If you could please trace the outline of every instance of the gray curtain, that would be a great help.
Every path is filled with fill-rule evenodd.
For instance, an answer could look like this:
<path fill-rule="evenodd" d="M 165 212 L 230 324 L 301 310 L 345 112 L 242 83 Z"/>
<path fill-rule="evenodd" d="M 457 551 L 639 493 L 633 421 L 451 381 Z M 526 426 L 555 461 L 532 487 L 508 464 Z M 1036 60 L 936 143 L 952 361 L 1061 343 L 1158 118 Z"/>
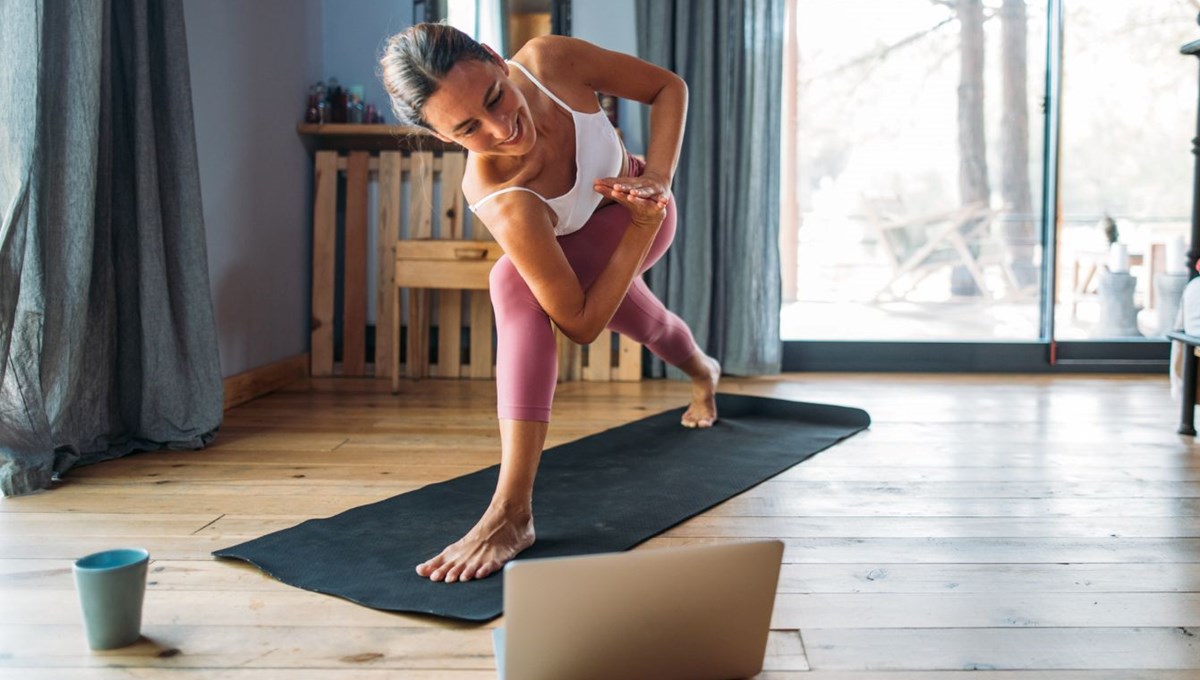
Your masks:
<path fill-rule="evenodd" d="M 213 436 L 222 416 L 222 388 L 208 278 L 181 0 L 5 0 L 0 3 L 0 255 L 0 491 L 9 496 L 37 491 L 72 466 L 116 457 L 138 450 L 203 447 Z"/>
<path fill-rule="evenodd" d="M 649 287 L 689 324 L 702 348 L 720 360 L 726 372 L 740 376 L 776 373 L 780 368 L 782 349 L 779 333 L 781 286 L 778 245 L 779 223 L 781 86 L 783 49 L 784 0 L 637 0 L 637 29 L 639 56 L 679 74 L 689 85 L 690 99 L 686 133 L 674 187 L 679 210 L 679 226 L 674 246 L 648 274 Z M 643 117 L 643 129 L 648 132 L 648 117 Z"/>

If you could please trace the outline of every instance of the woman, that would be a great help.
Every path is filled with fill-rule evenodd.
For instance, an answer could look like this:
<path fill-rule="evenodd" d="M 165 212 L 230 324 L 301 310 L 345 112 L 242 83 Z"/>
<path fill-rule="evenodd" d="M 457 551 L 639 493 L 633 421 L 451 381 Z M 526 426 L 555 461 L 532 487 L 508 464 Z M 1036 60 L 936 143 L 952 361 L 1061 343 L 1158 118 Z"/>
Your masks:
<path fill-rule="evenodd" d="M 721 367 L 698 348 L 687 326 L 650 293 L 640 276 L 669 246 L 675 230 L 675 208 L 670 189 L 679 154 L 687 105 L 687 88 L 679 77 L 652 64 L 575 39 L 550 35 L 530 41 L 508 62 L 455 28 L 443 24 L 419 24 L 389 39 L 381 58 L 382 78 L 397 116 L 469 151 L 462 189 L 477 219 L 483 223 L 506 252 L 490 273 L 490 291 L 498 330 L 497 389 L 502 452 L 498 487 L 483 517 L 467 535 L 415 569 L 433 581 L 456 582 L 486 577 L 533 543 L 532 488 L 547 432 L 557 372 L 556 348 L 551 322 L 576 343 L 590 343 L 607 327 L 634 339 L 693 378 L 692 402 L 681 420 L 686 427 L 710 427 L 716 420 L 715 394 Z M 629 156 L 597 103 L 597 91 L 643 102 L 651 107 L 649 144 L 645 164 Z"/>

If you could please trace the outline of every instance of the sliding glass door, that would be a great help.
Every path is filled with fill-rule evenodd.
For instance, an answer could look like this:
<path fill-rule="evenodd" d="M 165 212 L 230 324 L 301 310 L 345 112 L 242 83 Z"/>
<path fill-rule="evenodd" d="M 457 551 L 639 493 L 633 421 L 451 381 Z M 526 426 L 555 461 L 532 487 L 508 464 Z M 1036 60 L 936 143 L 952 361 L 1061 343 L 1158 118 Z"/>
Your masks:
<path fill-rule="evenodd" d="M 1045 5 L 1042 0 L 992 7 L 978 0 L 944 4 L 925 0 L 800 0 L 795 4 L 797 29 L 789 55 L 797 62 L 795 168 L 788 182 L 799 219 L 783 228 L 794 231 L 793 283 L 784 293 L 783 338 L 830 340 L 1033 340 L 1039 336 L 1040 206 L 1042 132 L 1040 106 L 1044 80 Z"/>
<path fill-rule="evenodd" d="M 1178 47 L 1199 37 L 1195 4 L 1154 0 L 1067 0 L 1064 7 L 1060 196 L 1061 208 L 1056 234 L 1060 256 L 1054 334 L 1059 340 L 1159 339 L 1175 318 L 1181 287 L 1187 281 L 1185 255 L 1190 225 L 1193 156 L 1188 151 L 1197 119 L 1196 59 L 1180 56 Z"/>
<path fill-rule="evenodd" d="M 978 345 L 1027 346 L 1026 360 L 1051 365 L 1060 341 L 1105 342 L 1082 353 L 1094 359 L 1146 357 L 1145 351 L 1122 348 L 1133 342 L 1162 344 L 1161 332 L 1181 282 L 1181 243 L 1189 222 L 1192 155 L 1188 151 L 1196 114 L 1196 61 L 1179 56 L 1178 47 L 1200 35 L 1191 3 L 1151 0 L 790 0 L 790 22 L 785 41 L 785 118 L 794 134 L 785 134 L 781 250 L 784 267 L 783 339 L 816 356 L 834 343 L 926 343 L 978 354 Z"/>

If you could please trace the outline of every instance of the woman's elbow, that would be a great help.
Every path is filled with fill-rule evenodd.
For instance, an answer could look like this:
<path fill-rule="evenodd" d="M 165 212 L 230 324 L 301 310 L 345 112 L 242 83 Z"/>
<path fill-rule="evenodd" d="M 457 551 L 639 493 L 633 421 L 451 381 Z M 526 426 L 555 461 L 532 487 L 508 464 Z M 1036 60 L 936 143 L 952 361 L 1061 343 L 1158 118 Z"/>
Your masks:
<path fill-rule="evenodd" d="M 581 315 L 563 323 L 556 323 L 559 329 L 568 339 L 577 344 L 582 345 L 586 345 L 596 340 L 596 339 L 604 329 L 602 326 L 598 326 L 595 322 L 590 322 Z"/>
<path fill-rule="evenodd" d="M 683 100 L 686 102 L 689 96 L 689 91 L 687 83 L 682 77 L 675 74 L 675 79 L 677 83 L 677 87 Z"/>
<path fill-rule="evenodd" d="M 583 328 L 581 329 L 574 329 L 570 330 L 562 329 L 565 335 L 574 343 L 580 345 L 589 345 L 597 339 L 603 329 L 593 329 Z"/>

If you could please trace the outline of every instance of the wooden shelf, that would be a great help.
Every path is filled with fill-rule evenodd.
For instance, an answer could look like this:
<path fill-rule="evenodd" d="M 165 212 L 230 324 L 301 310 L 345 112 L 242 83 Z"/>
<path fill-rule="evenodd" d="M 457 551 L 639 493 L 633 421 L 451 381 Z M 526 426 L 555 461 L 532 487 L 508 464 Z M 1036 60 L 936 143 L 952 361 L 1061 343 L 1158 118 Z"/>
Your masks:
<path fill-rule="evenodd" d="M 420 127 L 377 124 L 316 124 L 302 123 L 297 125 L 297 131 L 311 151 L 326 150 L 348 151 L 353 150 L 379 151 L 384 150 L 460 150 L 459 145 L 444 142 Z"/>

